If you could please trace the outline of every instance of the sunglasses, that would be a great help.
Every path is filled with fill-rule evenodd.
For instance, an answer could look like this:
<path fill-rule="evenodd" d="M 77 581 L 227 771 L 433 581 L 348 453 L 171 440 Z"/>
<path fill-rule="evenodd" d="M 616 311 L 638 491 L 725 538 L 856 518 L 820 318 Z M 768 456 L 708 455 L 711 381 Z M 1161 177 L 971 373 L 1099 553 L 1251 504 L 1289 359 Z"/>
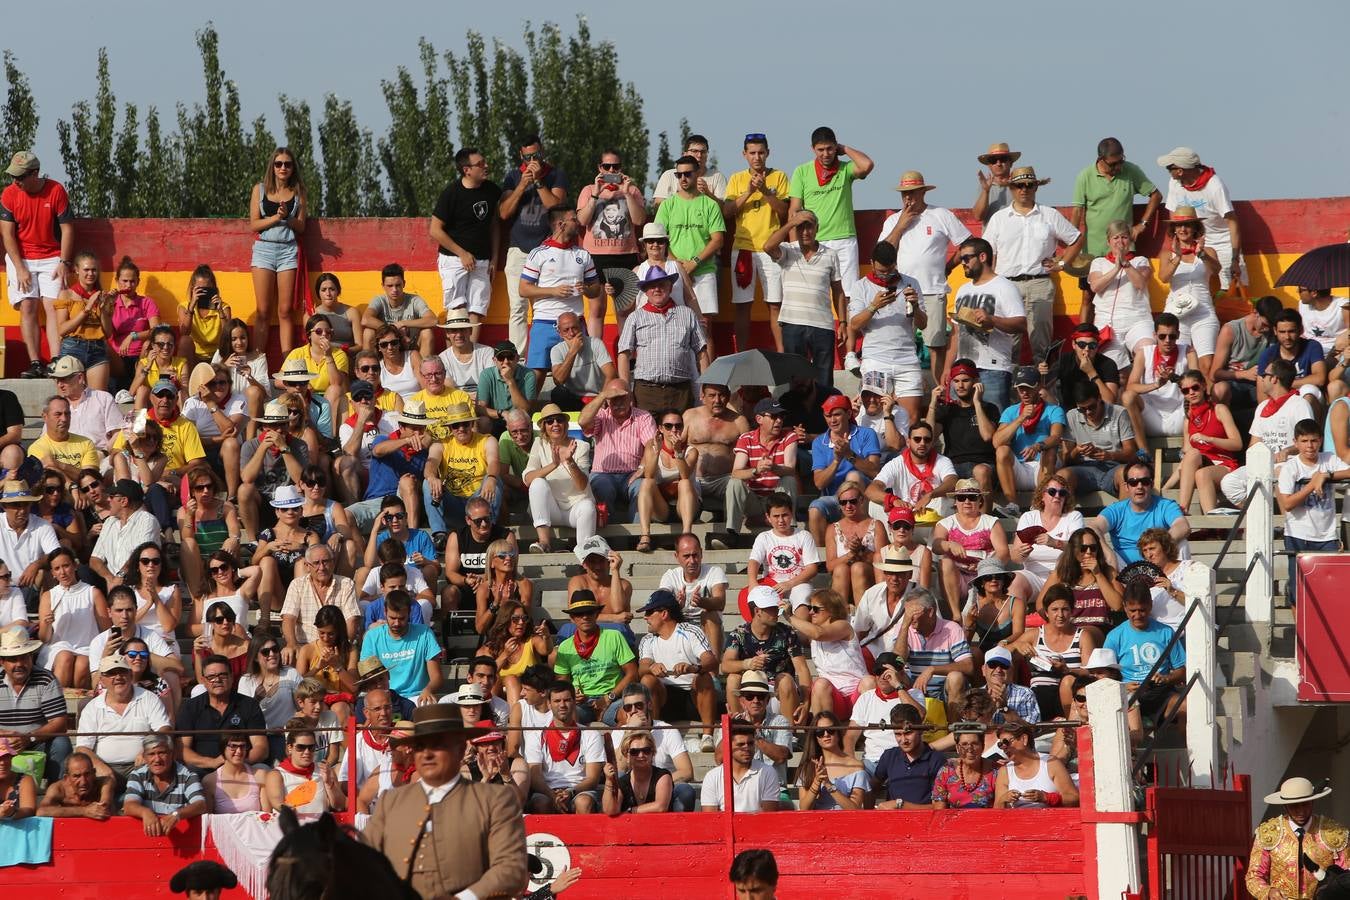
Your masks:
<path fill-rule="evenodd" d="M 509 618 L 509 622 L 516 623 L 518 622 L 523 623 L 527 623 L 531 621 L 528 616 L 518 615 L 514 615 Z"/>
<path fill-rule="evenodd" d="M 316 751 L 318 745 L 314 744 L 297 744 L 299 743 L 291 745 L 293 750 L 304 753 L 307 752 L 311 753 Z"/>
<path fill-rule="evenodd" d="M 156 341 L 151 344 L 158 349 L 162 349 L 171 350 L 175 345 L 171 342 L 164 342 Z"/>
<path fill-rule="evenodd" d="M 63 492 L 63 487 L 59 485 L 46 485 L 43 489 L 43 493 L 52 493 L 59 494 Z"/>
<path fill-rule="evenodd" d="M 218 615 L 209 620 L 214 624 L 231 623 L 234 621 L 230 616 Z"/>
<path fill-rule="evenodd" d="M 996 745 L 1002 749 L 1008 748 L 1012 743 L 1014 739 L 1008 738 L 1001 738 L 996 741 Z"/>
<path fill-rule="evenodd" d="M 1076 694 L 1072 696 L 1074 701 L 1080 703 L 1087 703 L 1087 698 L 1085 694 Z"/>
<path fill-rule="evenodd" d="M 996 156 L 990 156 L 988 159 L 988 165 L 1001 164 L 999 163 L 1006 164 L 1011 162 L 1011 156 L 998 155 Z"/>
<path fill-rule="evenodd" d="M 1011 190 L 1022 190 L 1031 191 L 1036 189 L 1037 185 L 1034 183 L 1015 183 L 1011 185 Z"/>
<path fill-rule="evenodd" d="M 1181 386 L 1181 391 L 1183 394 L 1202 393 L 1204 389 L 1202 385 Z"/>
<path fill-rule="evenodd" d="M 366 365 L 364 366 L 359 366 L 358 369 L 359 372 L 374 372 L 379 370 L 379 365 Z"/>
<path fill-rule="evenodd" d="M 278 160 L 273 162 L 273 167 L 278 169 L 289 168 L 294 168 L 295 163 L 291 161 Z"/>
<path fill-rule="evenodd" d="M 100 485 L 96 481 L 78 486 L 78 491 L 82 493 L 87 493 Z"/>
<path fill-rule="evenodd" d="M 621 170 L 621 164 L 617 163 L 603 163 L 599 165 L 600 170 L 608 172 L 617 172 Z"/>
<path fill-rule="evenodd" d="M 890 527 L 894 530 L 913 530 L 914 526 L 912 523 L 901 521 L 891 523 Z"/>
<path fill-rule="evenodd" d="M 683 426 L 683 422 L 669 422 L 667 423 L 662 423 L 661 427 L 665 430 L 681 430 Z"/>
<path fill-rule="evenodd" d="M 1176 333 L 1156 333 L 1155 336 L 1158 341 L 1176 341 L 1180 335 Z"/>
<path fill-rule="evenodd" d="M 334 333 L 331 329 L 320 328 L 316 328 L 309 332 L 311 335 L 330 336 Z"/>
<path fill-rule="evenodd" d="M 405 512 L 389 512 L 385 514 L 385 519 L 393 521 L 405 520 L 407 516 Z"/>
<path fill-rule="evenodd" d="M 927 444 L 932 442 L 932 438 L 929 436 L 913 436 L 913 435 L 908 438 L 911 443 L 922 444 Z"/>
<path fill-rule="evenodd" d="M 143 557 L 139 560 L 141 565 L 162 565 L 163 561 L 162 557 Z"/>
<path fill-rule="evenodd" d="M 1061 488 L 1047 487 L 1045 490 L 1045 495 L 1056 498 L 1062 498 L 1068 496 L 1069 492 L 1065 489 Z"/>
<path fill-rule="evenodd" d="M 1082 544 L 1079 548 L 1079 552 L 1084 553 L 1090 553 L 1095 555 L 1099 553 L 1099 545 L 1094 543 L 1092 544 Z"/>
<path fill-rule="evenodd" d="M 1000 669 L 1006 671 L 1011 668 L 1008 664 L 1001 661 L 994 661 L 992 662 L 987 662 L 986 665 L 989 669 Z"/>
<path fill-rule="evenodd" d="M 648 244 L 669 244 L 668 239 L 662 238 L 652 238 L 650 239 L 643 239 L 641 243 Z"/>
<path fill-rule="evenodd" d="M 825 607 L 817 605 L 810 605 L 807 607 L 809 611 L 812 614 L 823 611 Z"/>
<path fill-rule="evenodd" d="M 959 256 L 959 261 L 963 263 L 967 263 L 978 258 L 978 254 L 963 254 Z"/>
<path fill-rule="evenodd" d="M 276 645 L 270 645 L 259 649 L 259 655 L 276 655 L 280 653 L 280 647 Z"/>
<path fill-rule="evenodd" d="M 494 555 L 496 559 L 507 560 L 517 558 L 517 552 L 505 551 L 503 552 L 499 552 Z"/>
<path fill-rule="evenodd" d="M 1098 348 L 1099 343 L 1094 341 L 1084 341 L 1080 342 L 1076 341 L 1075 346 L 1080 349 L 1089 350 L 1094 350 Z"/>
<path fill-rule="evenodd" d="M 963 495 L 955 495 L 954 498 L 957 502 L 978 502 L 982 499 L 980 495 L 961 494 Z"/>
<path fill-rule="evenodd" d="M 679 171 L 677 170 L 674 176 L 680 179 L 687 178 L 691 178 L 696 176 L 696 171 L 691 170 L 689 171 Z"/>
<path fill-rule="evenodd" d="M 863 501 L 858 497 L 851 497 L 849 498 L 839 499 L 838 502 L 841 506 L 854 506 L 858 505 Z"/>
<path fill-rule="evenodd" d="M 1126 484 L 1132 487 L 1136 487 L 1149 485 L 1152 480 L 1148 477 L 1134 477 L 1125 479 Z"/>
<path fill-rule="evenodd" d="M 123 655 L 130 659 L 149 659 L 150 655 L 149 650 L 130 650 L 124 651 Z"/>
<path fill-rule="evenodd" d="M 231 572 L 233 567 L 225 564 L 220 564 L 218 565 L 212 565 L 208 566 L 208 571 L 214 575 Z"/>
<path fill-rule="evenodd" d="M 552 416 L 542 420 L 543 424 L 548 426 L 563 425 L 567 421 L 565 417 Z"/>
<path fill-rule="evenodd" d="M 643 756 L 653 756 L 655 751 L 653 747 L 630 747 L 628 754 L 630 757 Z"/>
<path fill-rule="evenodd" d="M 192 485 L 193 490 L 202 491 L 213 491 L 215 487 L 213 483 L 207 482 Z"/>
<path fill-rule="evenodd" d="M 394 349 L 401 346 L 401 342 L 396 340 L 388 340 L 384 341 L 378 341 L 377 346 L 382 349 Z"/>
<path fill-rule="evenodd" d="M 479 527 L 483 527 L 490 523 L 490 518 L 486 516 L 468 519 L 469 523 Z"/>
<path fill-rule="evenodd" d="M 637 702 L 633 703 L 626 703 L 622 705 L 622 710 L 626 712 L 640 711 L 645 709 L 645 702 Z"/>

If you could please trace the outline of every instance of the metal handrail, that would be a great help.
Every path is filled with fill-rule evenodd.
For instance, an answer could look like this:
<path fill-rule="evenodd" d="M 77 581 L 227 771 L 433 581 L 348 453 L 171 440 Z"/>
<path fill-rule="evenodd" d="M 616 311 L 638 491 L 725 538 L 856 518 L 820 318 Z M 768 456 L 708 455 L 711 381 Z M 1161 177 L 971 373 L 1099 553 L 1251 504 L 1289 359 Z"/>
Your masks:
<path fill-rule="evenodd" d="M 1131 775 L 1132 779 L 1137 777 L 1139 773 L 1146 764 L 1160 731 L 1170 724 L 1176 718 L 1183 704 L 1178 702 L 1171 712 L 1164 712 L 1163 718 L 1157 722 L 1145 742 L 1138 750 L 1138 757 L 1132 767 Z M 1189 678 L 1180 694 L 1183 701 L 1199 678 L 1201 673 L 1197 672 Z"/>
<path fill-rule="evenodd" d="M 1213 568 L 1217 571 L 1231 546 L 1234 539 L 1251 505 L 1259 487 L 1259 483 L 1254 483 L 1249 489 L 1247 495 L 1239 509 L 1238 515 L 1235 519 L 1233 526 L 1216 559 Z"/>

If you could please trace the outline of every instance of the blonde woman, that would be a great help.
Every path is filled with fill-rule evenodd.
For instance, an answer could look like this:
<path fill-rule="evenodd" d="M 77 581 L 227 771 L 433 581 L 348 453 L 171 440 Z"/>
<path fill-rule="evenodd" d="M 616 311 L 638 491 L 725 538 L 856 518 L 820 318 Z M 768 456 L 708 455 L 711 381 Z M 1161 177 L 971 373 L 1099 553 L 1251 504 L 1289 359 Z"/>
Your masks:
<path fill-rule="evenodd" d="M 305 190 L 295 154 L 287 147 L 278 147 L 272 154 L 261 182 L 253 187 L 250 198 L 250 227 L 256 238 L 252 251 L 251 268 L 257 311 L 253 326 L 253 344 L 266 349 L 273 310 L 277 312 L 282 355 L 291 352 L 295 337 L 291 316 L 300 254 L 298 239 L 307 225 L 307 207 Z"/>
<path fill-rule="evenodd" d="M 498 613 L 507 603 L 514 602 L 529 610 L 533 605 L 534 584 L 529 578 L 518 573 L 518 549 L 510 540 L 500 539 L 489 544 L 485 552 L 485 571 L 475 590 L 476 610 L 475 622 L 477 631 L 482 634 L 495 623 Z"/>

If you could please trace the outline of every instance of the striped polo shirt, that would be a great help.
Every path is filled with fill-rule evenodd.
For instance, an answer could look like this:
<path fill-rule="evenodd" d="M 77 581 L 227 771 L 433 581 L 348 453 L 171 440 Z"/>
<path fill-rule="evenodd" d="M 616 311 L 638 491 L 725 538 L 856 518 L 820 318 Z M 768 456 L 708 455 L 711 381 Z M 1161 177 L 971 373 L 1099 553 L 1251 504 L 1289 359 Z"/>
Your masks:
<path fill-rule="evenodd" d="M 617 420 L 609 408 L 602 408 L 583 432 L 594 441 L 592 472 L 630 474 L 641 466 L 646 444 L 656 435 L 656 426 L 652 415 L 648 412 L 633 406 L 628 417 L 621 421 Z"/>
<path fill-rule="evenodd" d="M 940 619 L 936 622 L 933 632 L 925 638 L 913 626 L 908 630 L 906 638 L 909 649 L 907 668 L 912 677 L 916 677 L 922 670 L 931 666 L 947 665 L 971 656 L 971 651 L 961 624 L 950 620 Z M 945 675 L 934 674 L 929 683 L 930 689 L 945 682 Z"/>
<path fill-rule="evenodd" d="M 738 453 L 745 453 L 747 457 L 747 468 L 753 469 L 767 456 L 774 465 L 781 466 L 785 465 L 784 453 L 788 447 L 798 443 L 796 431 L 786 430 L 775 440 L 766 445 L 761 442 L 759 429 L 755 428 L 739 437 L 733 450 Z M 781 475 L 770 473 L 748 479 L 748 485 L 751 491 L 757 494 L 766 495 L 777 490 L 781 481 Z"/>
<path fill-rule="evenodd" d="M 67 706 L 61 685 L 48 670 L 34 667 L 31 671 L 25 686 L 21 692 L 16 693 L 7 677 L 0 679 L 0 732 L 11 731 L 26 734 L 35 731 L 54 719 L 67 715 Z"/>
<path fill-rule="evenodd" d="M 204 793 L 198 776 L 181 763 L 175 763 L 172 782 L 162 791 L 158 789 L 148 765 L 139 766 L 129 774 L 125 793 L 122 798 L 123 804 L 128 799 L 134 798 L 157 815 L 167 815 L 204 798 Z"/>

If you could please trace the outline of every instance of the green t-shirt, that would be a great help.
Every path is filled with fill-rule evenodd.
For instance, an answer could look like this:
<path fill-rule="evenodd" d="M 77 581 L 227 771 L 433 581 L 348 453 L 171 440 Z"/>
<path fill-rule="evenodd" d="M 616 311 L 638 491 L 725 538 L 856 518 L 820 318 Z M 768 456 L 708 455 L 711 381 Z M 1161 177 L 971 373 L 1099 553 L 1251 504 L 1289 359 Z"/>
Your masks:
<path fill-rule="evenodd" d="M 1086 253 L 1096 256 L 1106 255 L 1110 249 L 1105 235 L 1109 222 L 1120 219 L 1133 224 L 1133 202 L 1136 195 L 1147 196 L 1157 189 L 1139 166 L 1126 160 L 1117 176 L 1109 179 L 1099 173 L 1095 163 L 1082 170 L 1077 177 L 1074 188 L 1072 205 L 1085 208 Z"/>
<path fill-rule="evenodd" d="M 790 187 L 790 197 L 800 199 L 802 207 L 815 214 L 819 222 L 817 240 L 823 241 L 856 237 L 856 230 L 853 204 L 852 185 L 856 178 L 853 160 L 844 160 L 839 166 L 838 170 L 826 185 L 821 186 L 815 171 L 814 161 L 799 165 L 793 172 Z"/>
<path fill-rule="evenodd" d="M 597 645 L 589 659 L 582 659 L 576 652 L 574 638 L 568 638 L 558 647 L 555 664 L 555 673 L 569 676 L 579 695 L 589 697 L 600 696 L 612 691 L 622 677 L 621 667 L 636 657 L 621 633 L 615 629 L 601 628 Z M 669 199 L 662 204 L 662 209 L 669 203 Z"/>
<path fill-rule="evenodd" d="M 512 407 L 511 395 L 497 368 L 495 366 L 484 371 L 479 380 L 477 390 L 477 399 L 487 406 L 500 412 L 504 412 Z M 536 381 L 535 372 L 523 365 L 518 365 L 515 374 L 515 382 L 527 399 L 533 395 Z"/>
<path fill-rule="evenodd" d="M 657 211 L 656 221 L 665 227 L 669 235 L 671 258 L 684 261 L 694 258 L 700 254 L 714 233 L 725 233 L 726 227 L 719 203 L 706 195 L 700 195 L 691 201 L 676 194 L 663 201 Z M 715 272 L 717 267 L 716 256 L 698 265 L 693 274 L 701 275 Z"/>
<path fill-rule="evenodd" d="M 523 473 L 528 462 L 529 453 L 518 446 L 510 434 L 504 434 L 498 441 L 500 463 L 516 477 L 523 477 Z"/>

